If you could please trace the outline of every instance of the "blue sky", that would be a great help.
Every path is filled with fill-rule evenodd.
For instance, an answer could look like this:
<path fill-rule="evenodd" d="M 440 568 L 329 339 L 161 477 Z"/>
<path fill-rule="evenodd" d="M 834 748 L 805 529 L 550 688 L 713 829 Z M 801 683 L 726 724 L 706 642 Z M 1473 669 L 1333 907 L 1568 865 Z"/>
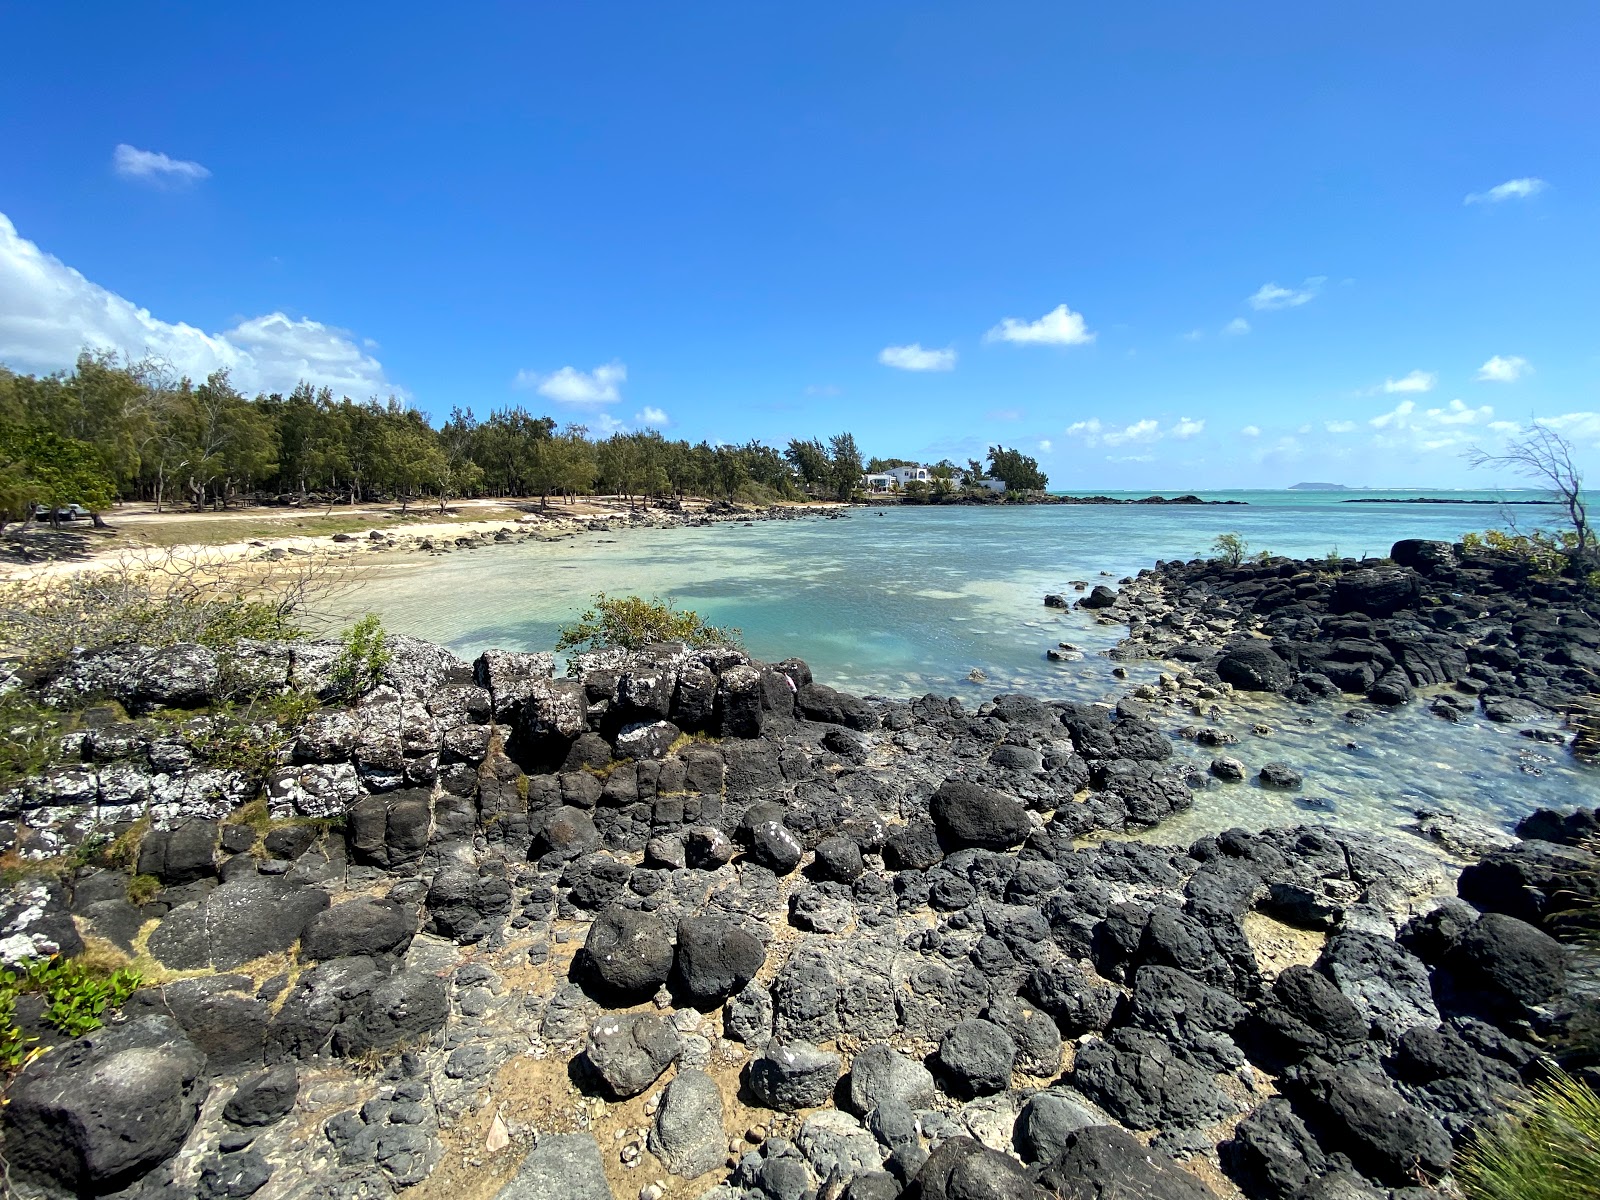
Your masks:
<path fill-rule="evenodd" d="M 194 374 L 227 364 L 246 388 L 285 388 L 305 374 L 357 396 L 398 392 L 433 414 L 519 403 L 597 428 L 653 424 L 691 439 L 775 441 L 851 428 L 868 453 L 963 458 L 998 440 L 1036 453 L 1058 487 L 1282 486 L 1305 478 L 1378 485 L 1476 485 L 1461 449 L 1510 436 L 1531 418 L 1555 418 L 1600 471 L 1600 108 L 1594 64 L 1600 9 L 1591 3 L 1354 3 L 1313 6 L 1275 3 L 702 4 L 13 6 L 7 74 L 0 81 L 0 360 L 30 371 L 64 366 L 84 342 L 161 355 Z"/>

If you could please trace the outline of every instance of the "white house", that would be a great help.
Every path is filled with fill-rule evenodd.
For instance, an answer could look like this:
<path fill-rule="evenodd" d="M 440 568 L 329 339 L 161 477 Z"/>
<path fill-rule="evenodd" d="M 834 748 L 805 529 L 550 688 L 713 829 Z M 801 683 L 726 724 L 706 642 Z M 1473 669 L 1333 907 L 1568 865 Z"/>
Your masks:
<path fill-rule="evenodd" d="M 924 482 L 931 482 L 931 476 L 928 467 L 918 466 L 902 466 L 889 469 L 885 474 L 895 479 L 900 487 L 904 487 L 908 483 L 915 481 Z"/>
<path fill-rule="evenodd" d="M 895 490 L 897 483 L 896 477 L 888 473 L 870 473 L 862 475 L 862 485 L 869 493 L 885 493 Z"/>

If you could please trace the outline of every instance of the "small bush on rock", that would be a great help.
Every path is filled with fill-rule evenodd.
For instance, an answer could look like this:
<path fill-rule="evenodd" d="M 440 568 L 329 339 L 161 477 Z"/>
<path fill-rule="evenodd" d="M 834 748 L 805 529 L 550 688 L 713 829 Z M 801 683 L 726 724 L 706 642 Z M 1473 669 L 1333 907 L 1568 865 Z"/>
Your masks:
<path fill-rule="evenodd" d="M 1458 1161 L 1457 1177 L 1468 1200 L 1568 1200 L 1600 1196 L 1600 1097 L 1592 1088 L 1564 1075 L 1535 1086 L 1507 1120 L 1482 1130 Z"/>
<path fill-rule="evenodd" d="M 125 1003 L 143 981 L 139 972 L 129 969 L 99 970 L 79 960 L 55 957 L 22 961 L 11 971 L 0 972 L 0 1069 L 16 1071 L 32 1057 L 31 1042 L 14 1023 L 17 996 L 28 993 L 41 993 L 47 1001 L 44 1020 L 72 1038 L 101 1028 L 104 1013 Z"/>
<path fill-rule="evenodd" d="M 383 669 L 392 660 L 387 645 L 387 635 L 377 614 L 369 613 L 340 636 L 341 652 L 332 669 L 331 676 L 334 689 L 339 696 L 348 700 L 355 700 L 381 683 Z"/>
<path fill-rule="evenodd" d="M 613 647 L 635 650 L 655 642 L 680 641 L 697 648 L 739 642 L 740 633 L 737 629 L 716 627 L 703 620 L 695 611 L 677 608 L 670 598 L 665 601 L 656 596 L 648 600 L 635 596 L 611 597 L 602 592 L 595 595 L 593 607 L 583 612 L 577 622 L 563 628 L 556 644 L 557 652 L 596 650 Z"/>

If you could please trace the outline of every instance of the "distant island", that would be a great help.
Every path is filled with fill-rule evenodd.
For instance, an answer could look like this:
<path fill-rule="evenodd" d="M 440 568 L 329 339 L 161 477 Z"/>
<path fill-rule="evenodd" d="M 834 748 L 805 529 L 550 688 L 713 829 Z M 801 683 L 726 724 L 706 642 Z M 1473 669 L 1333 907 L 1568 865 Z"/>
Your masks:
<path fill-rule="evenodd" d="M 1351 490 L 1345 485 L 1336 483 L 1320 482 L 1300 482 L 1287 489 L 1293 491 L 1316 491 L 1323 492 L 1344 491 Z"/>

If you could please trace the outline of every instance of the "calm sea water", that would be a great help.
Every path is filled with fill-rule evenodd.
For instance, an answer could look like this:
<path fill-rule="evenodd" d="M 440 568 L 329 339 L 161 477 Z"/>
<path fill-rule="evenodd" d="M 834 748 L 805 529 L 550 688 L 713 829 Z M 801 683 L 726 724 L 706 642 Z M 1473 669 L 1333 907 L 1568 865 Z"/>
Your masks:
<path fill-rule="evenodd" d="M 1203 556 L 1219 532 L 1239 532 L 1256 549 L 1297 556 L 1382 556 L 1399 537 L 1457 539 L 1466 531 L 1501 525 L 1509 512 L 1523 528 L 1537 524 L 1544 508 L 1425 504 L 1341 504 L 1365 495 L 1409 498 L 1420 493 L 1241 492 L 1204 494 L 1204 498 L 1248 500 L 1238 507 L 1076 506 L 1071 507 L 858 509 L 841 518 L 589 534 L 563 542 L 502 545 L 438 557 L 381 559 L 348 604 L 352 612 L 376 611 L 391 628 L 440 641 L 469 659 L 485 648 L 548 649 L 595 591 L 668 596 L 718 624 L 738 627 L 750 651 L 769 660 L 796 654 L 811 663 L 819 679 L 859 693 L 888 695 L 955 694 L 974 704 L 1002 690 L 1024 690 L 1046 697 L 1101 699 L 1125 690 L 1104 654 L 1123 631 L 1077 613 L 1043 609 L 1043 594 L 1070 589 L 1073 581 L 1111 582 L 1162 559 Z M 1419 806 L 1445 807 L 1503 823 L 1540 804 L 1596 802 L 1600 775 L 1511 730 L 1477 721 L 1453 728 L 1415 704 L 1396 714 L 1372 711 L 1362 726 L 1345 721 L 1351 703 L 1311 709 L 1260 699 L 1236 706 L 1223 724 L 1242 736 L 1235 752 L 1251 767 L 1277 757 L 1305 768 L 1308 786 L 1298 798 L 1241 785 L 1209 789 L 1190 816 L 1162 831 L 1179 840 L 1206 829 L 1320 818 L 1391 827 Z M 1044 651 L 1064 640 L 1086 651 L 1081 662 L 1051 663 Z M 1158 666 L 1134 666 L 1134 682 L 1155 676 Z M 1266 739 L 1249 732 L 1261 720 L 1276 728 Z M 1493 501 L 1498 493 L 1432 493 Z"/>

